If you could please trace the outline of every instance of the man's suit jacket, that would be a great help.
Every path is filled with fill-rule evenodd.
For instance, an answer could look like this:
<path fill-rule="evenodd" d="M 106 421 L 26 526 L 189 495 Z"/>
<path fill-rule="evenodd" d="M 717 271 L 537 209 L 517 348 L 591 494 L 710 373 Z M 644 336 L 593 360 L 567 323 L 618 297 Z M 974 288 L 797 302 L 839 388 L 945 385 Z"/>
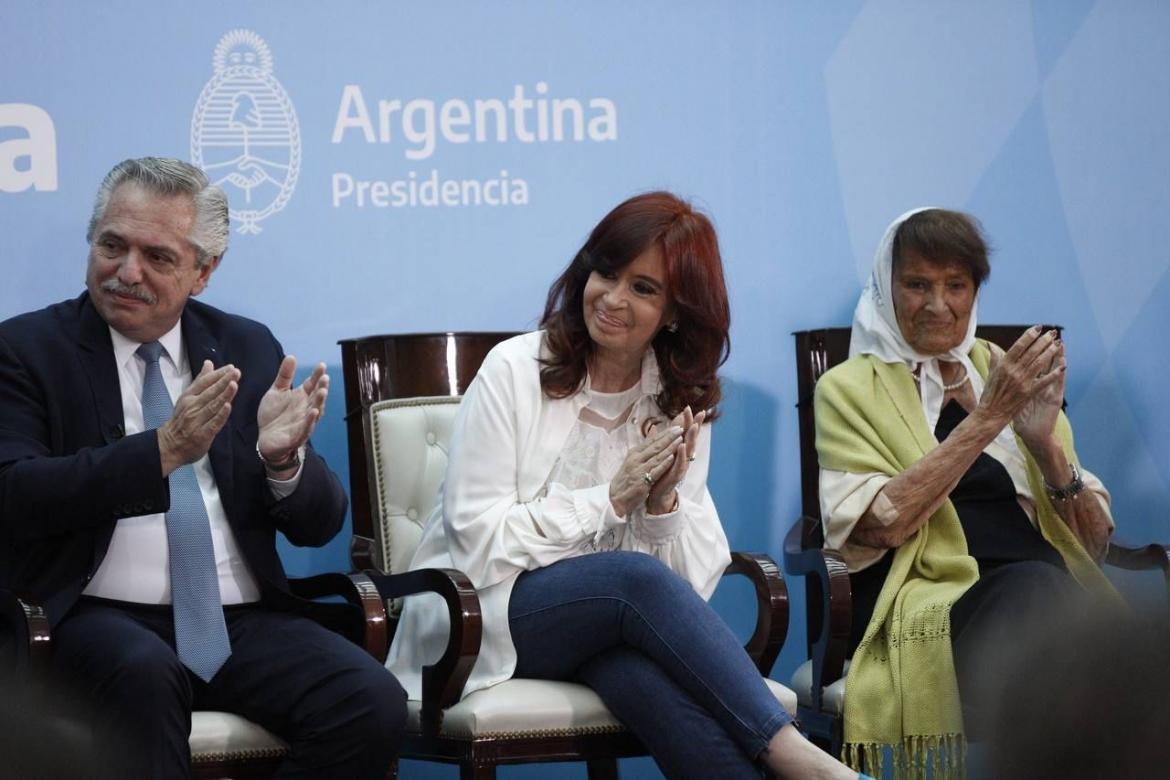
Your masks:
<path fill-rule="evenodd" d="M 118 518 L 166 511 L 169 505 L 168 481 L 162 477 L 156 430 L 125 436 L 119 382 L 108 328 L 84 292 L 80 297 L 0 323 L 0 586 L 44 605 L 54 626 L 70 609 L 103 560 Z M 297 610 L 300 602 L 288 594 L 287 580 L 276 551 L 275 534 L 278 529 L 295 545 L 321 546 L 341 530 L 347 501 L 339 480 L 309 447 L 298 487 L 287 499 L 275 500 L 256 454 L 258 403 L 274 379 L 284 353 L 270 331 L 259 323 L 223 312 L 190 299 L 182 316 L 183 340 L 193 373 L 208 359 L 217 367 L 231 362 L 243 373 L 229 420 L 215 438 L 208 455 L 230 525 L 261 590 L 263 602 L 277 608 Z"/>

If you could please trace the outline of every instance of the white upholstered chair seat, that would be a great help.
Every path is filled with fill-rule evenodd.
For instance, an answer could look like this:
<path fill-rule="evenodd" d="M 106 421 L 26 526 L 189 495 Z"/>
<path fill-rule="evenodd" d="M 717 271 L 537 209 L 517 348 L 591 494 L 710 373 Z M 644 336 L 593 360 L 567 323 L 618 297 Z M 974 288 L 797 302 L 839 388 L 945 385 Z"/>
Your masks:
<path fill-rule="evenodd" d="M 843 714 L 846 680 L 850 666 L 850 659 L 844 661 L 843 677 L 824 688 L 823 695 L 823 710 L 839 716 Z M 802 664 L 794 673 L 791 679 L 791 685 L 799 702 L 800 706 L 813 708 L 812 693 L 812 659 Z"/>
<path fill-rule="evenodd" d="M 197 711 L 192 714 L 192 728 L 189 743 L 194 764 L 258 758 L 273 758 L 282 756 L 288 752 L 287 744 L 267 730 L 240 716 L 230 713 L 214 711 Z"/>
<path fill-rule="evenodd" d="M 622 731 L 623 727 L 590 688 L 576 683 L 514 678 L 488 688 L 473 692 L 445 711 L 440 732 L 443 736 L 466 739 L 499 736 L 518 737 L 553 736 L 608 733 Z M 797 701 L 796 694 L 776 681 L 765 679 L 774 696 L 789 713 L 795 716 Z M 421 702 L 412 699 L 408 704 L 408 729 L 414 733 L 420 730 Z"/>
<path fill-rule="evenodd" d="M 193 765 L 223 764 L 240 760 L 277 759 L 290 752 L 287 743 L 260 726 L 236 714 L 217 711 L 194 711 L 192 715 L 189 743 Z M 71 717 L 65 717 L 51 721 L 51 732 L 70 736 L 67 744 L 84 746 L 85 751 L 92 736 L 88 723 Z M 1 769 L 0 777 L 7 777 Z"/>

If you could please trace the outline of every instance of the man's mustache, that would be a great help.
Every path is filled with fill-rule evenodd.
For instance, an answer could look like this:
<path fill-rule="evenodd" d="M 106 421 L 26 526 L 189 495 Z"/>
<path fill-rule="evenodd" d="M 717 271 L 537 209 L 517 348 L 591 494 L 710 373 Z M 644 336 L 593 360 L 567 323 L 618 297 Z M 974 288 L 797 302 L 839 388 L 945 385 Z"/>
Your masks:
<path fill-rule="evenodd" d="M 101 283 L 100 289 L 105 292 L 125 295 L 134 297 L 146 303 L 151 304 L 157 303 L 157 297 L 144 288 L 140 285 L 125 285 L 115 278 L 111 278 Z"/>

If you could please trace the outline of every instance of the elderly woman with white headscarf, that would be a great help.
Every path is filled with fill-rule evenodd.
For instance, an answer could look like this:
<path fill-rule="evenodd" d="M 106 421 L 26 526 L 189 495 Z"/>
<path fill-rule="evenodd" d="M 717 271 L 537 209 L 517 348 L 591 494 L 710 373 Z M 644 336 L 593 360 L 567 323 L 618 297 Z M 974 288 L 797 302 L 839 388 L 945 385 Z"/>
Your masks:
<path fill-rule="evenodd" d="M 989 272 L 986 244 L 975 221 L 964 213 L 924 208 L 902 216 L 886 231 L 854 316 L 849 360 L 827 373 L 817 384 L 815 409 L 825 547 L 841 552 L 852 576 L 854 655 L 847 679 L 845 721 L 846 758 L 879 761 L 883 746 L 893 748 L 896 763 L 909 768 L 929 756 L 945 770 L 961 771 L 966 736 L 979 736 L 976 673 L 987 660 L 984 649 L 1006 640 L 1027 621 L 1087 591 L 1113 592 L 1098 567 L 1113 527 L 1107 491 L 1077 460 L 1068 421 L 1061 411 L 1066 371 L 1064 348 L 1055 331 L 1030 327 L 1007 352 L 975 338 L 977 293 Z"/>

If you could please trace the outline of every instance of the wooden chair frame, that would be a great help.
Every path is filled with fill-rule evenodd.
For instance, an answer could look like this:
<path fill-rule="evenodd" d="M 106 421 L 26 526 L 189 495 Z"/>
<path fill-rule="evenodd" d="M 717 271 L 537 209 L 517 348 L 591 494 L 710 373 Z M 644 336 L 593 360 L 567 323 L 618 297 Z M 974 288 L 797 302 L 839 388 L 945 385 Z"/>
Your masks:
<path fill-rule="evenodd" d="M 548 736 L 453 738 L 440 734 L 443 710 L 457 703 L 479 652 L 482 619 L 474 589 L 464 574 L 454 570 L 425 570 L 390 575 L 395 582 L 410 583 L 414 577 L 426 578 L 429 590 L 440 593 L 448 604 L 451 632 L 441 660 L 423 670 L 421 733 L 407 735 L 400 757 L 459 765 L 462 780 L 492 780 L 498 765 L 544 762 L 584 761 L 591 780 L 609 780 L 618 776 L 617 759 L 646 755 L 645 747 L 629 732 Z M 382 576 L 376 539 L 380 522 L 372 456 L 369 408 L 380 400 L 426 396 L 462 396 L 490 348 L 512 333 L 438 333 L 373 336 L 342 341 L 354 535 L 351 551 L 355 567 L 365 569 L 376 578 Z M 746 576 L 753 583 L 757 605 L 756 627 L 745 648 L 763 676 L 769 673 L 788 633 L 788 592 L 776 563 L 764 554 L 735 552 L 724 574 Z M 391 599 L 405 594 L 396 587 L 383 587 L 383 595 Z"/>
<path fill-rule="evenodd" d="M 824 706 L 823 692 L 826 687 L 843 677 L 851 626 L 851 587 L 847 568 L 840 554 L 824 549 L 818 486 L 819 466 L 816 453 L 813 396 L 816 383 L 825 372 L 847 358 L 851 328 L 840 327 L 795 332 L 800 450 L 802 515 L 791 527 L 784 541 L 784 564 L 788 574 L 805 577 L 805 588 L 808 651 L 812 664 L 811 706 L 798 707 L 798 717 L 814 741 L 839 757 L 843 739 L 843 719 Z M 1113 541 L 1107 550 L 1105 563 L 1126 570 L 1160 569 L 1170 592 L 1170 546 L 1158 544 L 1130 547 Z M 977 336 L 1008 349 L 1028 325 L 979 326 Z"/>

